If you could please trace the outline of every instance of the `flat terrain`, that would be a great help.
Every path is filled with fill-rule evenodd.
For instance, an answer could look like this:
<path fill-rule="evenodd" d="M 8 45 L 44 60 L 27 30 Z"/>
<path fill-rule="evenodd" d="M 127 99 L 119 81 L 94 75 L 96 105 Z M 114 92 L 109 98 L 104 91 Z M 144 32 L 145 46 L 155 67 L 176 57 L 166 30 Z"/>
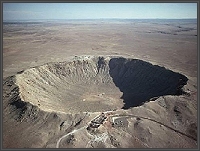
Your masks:
<path fill-rule="evenodd" d="M 81 20 L 71 21 L 27 22 L 10 23 L 8 22 L 3 24 L 3 75 L 4 79 L 3 88 L 3 148 L 84 148 L 88 147 L 101 148 L 197 148 L 197 67 L 198 63 L 197 52 L 197 24 L 195 20 Z M 155 69 L 155 76 L 153 66 L 144 67 L 142 62 L 132 70 L 137 71 L 138 75 L 128 76 L 132 79 L 124 78 L 120 78 L 120 73 L 130 69 L 116 63 L 118 70 L 112 69 L 112 64 L 108 63 L 104 67 L 104 63 L 98 60 L 96 64 L 90 63 L 86 65 L 80 62 L 76 65 L 69 66 L 69 72 L 67 67 L 59 65 L 59 62 L 72 62 L 78 56 L 103 56 L 106 58 L 110 56 L 138 59 L 152 63 L 154 65 L 160 65 L 159 70 Z M 186 85 L 180 85 L 185 93 L 181 94 L 174 93 L 176 86 L 176 79 L 179 72 L 182 77 L 187 77 L 188 80 Z M 124 103 L 130 102 L 133 99 L 140 100 L 143 93 L 143 104 L 132 106 L 128 105 L 128 108 L 122 109 Z M 165 74 L 165 69 L 160 70 L 161 67 L 174 71 L 173 75 Z M 146 84 L 150 81 L 154 83 L 151 83 L 152 88 L 146 88 Z M 126 89 L 133 79 L 135 82 Z M 60 71 L 64 76 L 60 77 Z M 105 82 L 99 84 L 98 81 Z M 44 83 L 49 81 L 49 85 Z M 79 71 L 76 69 L 84 69 Z M 125 80 L 127 83 L 123 84 Z"/>
<path fill-rule="evenodd" d="M 193 77 L 197 77 L 197 24 L 189 21 L 182 21 L 178 20 L 169 22 L 165 21 L 128 21 L 101 21 L 87 21 L 83 22 L 79 21 L 58 23 L 27 23 L 5 24 L 3 27 L 3 72 L 4 77 L 15 74 L 20 70 L 50 62 L 61 61 L 65 61 L 70 57 L 77 55 L 120 55 L 131 56 L 131 57 L 154 62 L 162 66 L 170 67 L 170 69 L 180 70 L 180 71 Z"/>

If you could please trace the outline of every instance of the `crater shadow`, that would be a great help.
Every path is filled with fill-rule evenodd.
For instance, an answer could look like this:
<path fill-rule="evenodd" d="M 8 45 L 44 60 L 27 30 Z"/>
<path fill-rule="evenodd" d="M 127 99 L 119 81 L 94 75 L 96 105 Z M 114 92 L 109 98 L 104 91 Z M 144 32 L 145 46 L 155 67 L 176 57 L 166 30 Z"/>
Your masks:
<path fill-rule="evenodd" d="M 109 73 L 112 78 L 114 83 L 120 90 L 123 94 L 121 98 L 122 99 L 123 99 L 124 104 L 123 109 L 127 109 L 129 108 L 138 106 L 143 104 L 143 102 L 149 101 L 151 98 L 166 95 L 180 95 L 184 93 L 182 89 L 183 86 L 187 84 L 188 78 L 185 76 L 179 73 L 174 72 L 163 67 L 161 67 L 157 65 L 153 65 L 150 63 L 141 60 L 135 59 L 128 59 L 124 58 L 120 57 L 122 58 L 114 58 L 110 59 L 109 64 Z"/>

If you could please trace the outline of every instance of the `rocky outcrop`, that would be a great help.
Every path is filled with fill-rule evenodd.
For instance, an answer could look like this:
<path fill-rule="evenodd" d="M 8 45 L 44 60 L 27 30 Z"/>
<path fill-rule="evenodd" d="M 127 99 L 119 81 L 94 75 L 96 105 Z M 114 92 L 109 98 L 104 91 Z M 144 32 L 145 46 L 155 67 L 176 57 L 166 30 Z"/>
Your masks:
<path fill-rule="evenodd" d="M 196 103 L 193 99 L 193 94 L 189 90 L 185 92 L 184 87 L 187 83 L 188 78 L 181 74 L 156 65 L 136 59 L 117 57 L 89 57 L 76 57 L 70 62 L 61 62 L 51 63 L 25 70 L 14 76 L 4 79 L 3 84 L 3 124 L 4 126 L 3 143 L 6 148 L 12 147 L 17 148 L 33 148 L 37 147 L 48 148 L 87 148 L 91 147 L 98 148 L 197 148 L 197 112 Z"/>

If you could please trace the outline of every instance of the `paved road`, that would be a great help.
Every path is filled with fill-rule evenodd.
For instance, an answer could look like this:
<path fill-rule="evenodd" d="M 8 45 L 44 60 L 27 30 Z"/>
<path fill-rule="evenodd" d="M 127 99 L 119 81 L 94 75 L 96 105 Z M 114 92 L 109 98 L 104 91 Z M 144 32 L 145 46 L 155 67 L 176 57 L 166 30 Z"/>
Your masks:
<path fill-rule="evenodd" d="M 155 122 L 168 128 L 169 129 L 173 130 L 174 131 L 187 137 L 196 141 L 198 140 L 192 136 L 186 134 L 169 126 L 162 123 L 153 119 L 146 117 L 139 116 L 130 114 L 128 115 L 110 115 L 110 118 L 111 116 L 113 122 L 117 119 L 115 118 L 128 117 L 126 118 L 131 117 L 133 117 L 143 119 L 149 120 L 153 122 Z M 84 129 L 85 127 L 86 129 L 88 125 L 84 126 L 78 129 L 74 130 L 71 132 L 66 134 L 59 138 L 58 142 L 57 140 L 56 148 L 59 148 L 59 143 L 60 145 L 61 140 L 69 135 L 70 135 Z M 103 133 L 102 136 L 93 136 L 94 138 L 87 143 L 87 144 L 97 140 L 104 140 L 105 143 L 105 141 L 108 137 L 109 136 L 105 133 Z M 97 115 L 99 116 L 96 116 L 93 120 L 98 117 L 101 115 Z M 150 147 L 146 144 L 143 144 L 147 147 Z M 109 112 L 111 111 L 106 111 Z"/>
<path fill-rule="evenodd" d="M 87 127 L 88 126 L 83 126 L 85 127 L 82 127 L 78 129 L 74 130 L 71 132 L 66 134 L 59 138 L 58 142 L 57 140 L 56 148 L 59 148 L 59 143 L 60 145 L 61 140 L 69 135 L 70 135 L 79 131 Z"/>

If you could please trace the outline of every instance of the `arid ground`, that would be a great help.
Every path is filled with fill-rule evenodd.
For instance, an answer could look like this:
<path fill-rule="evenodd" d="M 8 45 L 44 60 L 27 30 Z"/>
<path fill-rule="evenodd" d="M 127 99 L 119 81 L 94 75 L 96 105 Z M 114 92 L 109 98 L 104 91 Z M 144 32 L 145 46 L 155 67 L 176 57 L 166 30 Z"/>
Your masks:
<path fill-rule="evenodd" d="M 197 67 L 198 63 L 197 50 L 197 25 L 196 20 L 76 20 L 60 21 L 26 22 L 4 22 L 3 28 L 3 148 L 128 148 L 197 148 Z"/>

